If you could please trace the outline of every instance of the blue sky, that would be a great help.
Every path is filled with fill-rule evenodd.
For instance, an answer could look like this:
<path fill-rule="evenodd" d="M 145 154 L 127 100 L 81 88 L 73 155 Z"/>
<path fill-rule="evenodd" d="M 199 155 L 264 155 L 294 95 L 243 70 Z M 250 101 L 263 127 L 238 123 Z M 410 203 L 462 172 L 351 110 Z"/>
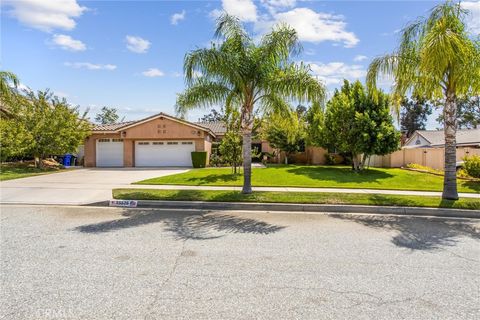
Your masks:
<path fill-rule="evenodd" d="M 343 78 L 364 80 L 365 71 L 372 57 L 392 51 L 395 47 L 399 30 L 418 16 L 426 14 L 438 1 L 318 1 L 272 0 L 254 1 L 248 0 L 198 1 L 87 1 L 65 0 L 4 0 L 1 9 L 1 49 L 0 68 L 17 74 L 23 84 L 35 90 L 48 88 L 83 109 L 90 108 L 90 118 L 103 106 L 116 107 L 126 120 L 138 119 L 162 111 L 173 115 L 176 96 L 184 87 L 182 72 L 183 57 L 187 51 L 208 45 L 213 36 L 215 16 L 223 10 L 239 16 L 253 36 L 260 36 L 278 21 L 285 21 L 297 29 L 304 48 L 302 55 L 296 59 L 311 63 L 312 72 L 332 90 L 340 85 Z M 469 24 L 472 31 L 478 33 L 480 29 L 480 2 L 470 1 L 464 3 L 475 14 Z M 188 118 L 195 121 L 206 111 L 195 111 Z M 434 129 L 437 125 L 432 116 L 429 127 Z"/>

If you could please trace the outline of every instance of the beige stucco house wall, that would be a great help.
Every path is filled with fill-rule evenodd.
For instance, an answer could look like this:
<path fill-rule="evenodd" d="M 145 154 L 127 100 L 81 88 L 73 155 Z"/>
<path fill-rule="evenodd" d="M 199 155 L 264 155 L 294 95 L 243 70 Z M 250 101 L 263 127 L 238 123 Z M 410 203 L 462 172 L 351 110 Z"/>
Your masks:
<path fill-rule="evenodd" d="M 211 150 L 211 142 L 215 136 L 212 132 L 207 129 L 186 121 L 161 113 L 143 120 L 133 122 L 124 126 L 112 126 L 112 130 L 107 126 L 102 130 L 93 130 L 91 135 L 85 139 L 84 147 L 84 166 L 89 167 L 96 167 L 96 144 L 98 139 L 109 138 L 123 139 L 124 167 L 135 167 L 135 141 L 157 141 L 184 140 L 193 141 L 195 145 L 195 151 L 207 151 L 207 163 L 210 156 Z"/>

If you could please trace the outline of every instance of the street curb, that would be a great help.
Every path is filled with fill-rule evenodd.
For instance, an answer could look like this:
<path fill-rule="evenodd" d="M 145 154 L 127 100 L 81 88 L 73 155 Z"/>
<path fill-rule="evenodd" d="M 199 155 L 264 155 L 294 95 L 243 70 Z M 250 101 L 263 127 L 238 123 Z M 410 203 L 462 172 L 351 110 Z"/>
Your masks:
<path fill-rule="evenodd" d="M 349 205 L 315 204 L 299 204 L 277 203 L 256 203 L 234 202 L 218 202 L 196 201 L 172 201 L 150 200 L 138 200 L 137 204 L 139 208 L 185 209 L 214 210 L 235 210 L 258 211 L 285 211 L 308 212 L 345 213 L 362 213 L 373 214 L 396 215 L 419 216 L 445 217 L 460 218 L 469 218 L 480 219 L 480 210 L 451 209 L 447 208 L 409 207 L 381 206 Z M 108 205 L 108 202 L 96 203 L 96 205 Z"/>

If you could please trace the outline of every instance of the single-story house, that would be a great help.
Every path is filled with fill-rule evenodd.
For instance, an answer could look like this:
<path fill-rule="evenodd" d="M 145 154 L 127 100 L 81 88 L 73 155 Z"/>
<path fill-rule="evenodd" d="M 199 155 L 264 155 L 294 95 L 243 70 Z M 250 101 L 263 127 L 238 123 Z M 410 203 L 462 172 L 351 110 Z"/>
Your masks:
<path fill-rule="evenodd" d="M 444 130 L 416 130 L 412 135 L 405 143 L 404 146 L 406 148 L 443 148 L 445 143 Z M 480 129 L 463 129 L 457 130 L 456 137 L 456 141 L 457 147 L 480 147 Z"/>
<path fill-rule="evenodd" d="M 216 135 L 210 128 L 165 114 L 160 113 L 137 121 L 131 121 L 122 123 L 101 125 L 94 125 L 90 136 L 86 138 L 84 145 L 84 166 L 89 167 L 146 167 L 169 166 L 192 166 L 191 151 L 207 151 L 207 162 L 211 151 L 211 143 L 216 139 Z"/>

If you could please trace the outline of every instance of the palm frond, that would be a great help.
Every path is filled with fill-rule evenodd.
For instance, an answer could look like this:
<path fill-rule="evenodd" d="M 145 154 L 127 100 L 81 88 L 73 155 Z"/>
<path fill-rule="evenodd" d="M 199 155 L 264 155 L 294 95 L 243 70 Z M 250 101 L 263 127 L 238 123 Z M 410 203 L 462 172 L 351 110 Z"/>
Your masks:
<path fill-rule="evenodd" d="M 200 78 L 189 87 L 181 94 L 177 95 L 177 99 L 175 107 L 175 110 L 178 115 L 185 115 L 188 111 L 199 107 L 202 108 L 206 108 L 218 105 L 223 103 L 231 91 L 228 87 L 223 84 Z"/>

